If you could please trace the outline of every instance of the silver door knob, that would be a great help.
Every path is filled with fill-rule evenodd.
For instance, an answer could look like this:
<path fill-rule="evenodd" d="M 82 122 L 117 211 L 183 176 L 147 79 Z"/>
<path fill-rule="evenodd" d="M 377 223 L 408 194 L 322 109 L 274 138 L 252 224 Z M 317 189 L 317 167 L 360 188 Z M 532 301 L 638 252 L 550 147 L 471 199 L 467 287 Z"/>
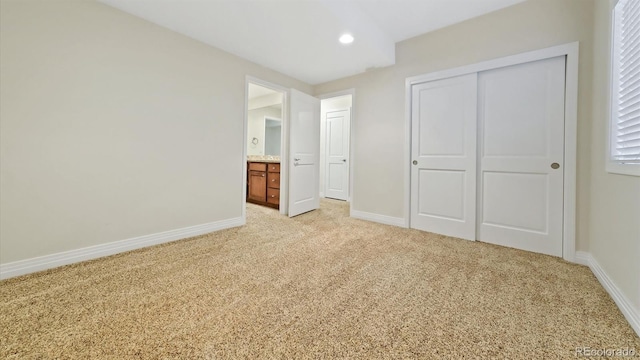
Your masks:
<path fill-rule="evenodd" d="M 346 162 L 346 159 L 344 159 L 341 161 Z"/>
<path fill-rule="evenodd" d="M 417 160 L 413 160 L 412 164 L 413 162 L 413 165 L 417 165 L 418 163 L 418 161 Z"/>
<path fill-rule="evenodd" d="M 551 164 L 551 168 L 554 169 L 558 169 L 560 167 L 559 163 L 554 162 L 554 163 Z"/>

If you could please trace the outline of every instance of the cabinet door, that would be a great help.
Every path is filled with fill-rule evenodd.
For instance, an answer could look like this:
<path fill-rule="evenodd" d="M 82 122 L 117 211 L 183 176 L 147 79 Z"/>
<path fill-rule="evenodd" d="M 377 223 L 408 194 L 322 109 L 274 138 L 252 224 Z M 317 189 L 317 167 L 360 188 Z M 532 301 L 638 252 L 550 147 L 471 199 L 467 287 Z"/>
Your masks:
<path fill-rule="evenodd" d="M 270 163 L 268 166 L 268 172 L 273 173 L 279 173 L 280 171 L 280 164 L 278 163 Z"/>
<path fill-rule="evenodd" d="M 266 172 L 260 171 L 249 171 L 249 191 L 248 198 L 252 200 L 264 202 L 266 201 L 266 191 L 267 185 L 266 176 Z"/>
<path fill-rule="evenodd" d="M 268 188 L 267 191 L 267 202 L 270 204 L 279 205 L 280 194 L 280 190 L 278 189 Z"/>
<path fill-rule="evenodd" d="M 267 171 L 267 164 L 265 163 L 250 162 L 248 167 L 249 169 L 249 171 Z"/>
<path fill-rule="evenodd" d="M 278 173 L 268 173 L 267 175 L 267 179 L 268 187 L 270 188 L 279 189 L 280 187 L 280 174 Z"/>

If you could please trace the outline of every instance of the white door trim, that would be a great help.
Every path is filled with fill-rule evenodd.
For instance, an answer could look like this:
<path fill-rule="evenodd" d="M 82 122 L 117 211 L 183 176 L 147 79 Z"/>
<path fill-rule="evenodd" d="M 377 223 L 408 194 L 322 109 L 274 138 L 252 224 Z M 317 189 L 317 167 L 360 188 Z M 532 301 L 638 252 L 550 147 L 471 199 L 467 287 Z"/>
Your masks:
<path fill-rule="evenodd" d="M 409 227 L 410 223 L 411 179 L 411 87 L 415 84 L 478 72 L 566 55 L 565 112 L 564 157 L 564 198 L 563 221 L 563 259 L 575 263 L 576 206 L 577 126 L 578 82 L 578 65 L 579 43 L 575 42 L 566 44 L 495 59 L 450 69 L 407 78 L 405 82 L 405 136 L 404 157 L 405 163 L 404 170 L 405 174 L 404 211 L 405 227 Z"/>
<path fill-rule="evenodd" d="M 348 197 L 350 215 L 353 210 L 353 190 L 354 166 L 355 160 L 354 155 L 355 141 L 355 137 L 354 124 L 356 117 L 356 112 L 355 108 L 356 100 L 356 93 L 355 88 L 350 88 L 352 89 L 348 89 L 335 92 L 322 94 L 317 96 L 321 101 L 325 99 L 337 97 L 347 95 L 351 95 L 351 99 L 352 103 L 351 108 L 350 131 L 349 142 L 349 192 Z"/>
<path fill-rule="evenodd" d="M 245 102 L 244 109 L 242 155 L 243 162 L 242 185 L 242 213 L 241 217 L 244 225 L 246 222 L 246 190 L 245 185 L 247 181 L 247 161 L 248 111 L 249 100 L 248 95 L 249 83 L 265 87 L 282 93 L 283 95 L 281 116 L 282 114 L 281 147 L 281 152 L 280 157 L 281 161 L 280 172 L 280 214 L 286 215 L 288 210 L 288 169 L 286 165 L 288 160 L 288 147 L 289 143 L 288 132 L 288 105 L 289 89 L 285 87 L 257 78 L 247 75 L 245 79 Z"/>

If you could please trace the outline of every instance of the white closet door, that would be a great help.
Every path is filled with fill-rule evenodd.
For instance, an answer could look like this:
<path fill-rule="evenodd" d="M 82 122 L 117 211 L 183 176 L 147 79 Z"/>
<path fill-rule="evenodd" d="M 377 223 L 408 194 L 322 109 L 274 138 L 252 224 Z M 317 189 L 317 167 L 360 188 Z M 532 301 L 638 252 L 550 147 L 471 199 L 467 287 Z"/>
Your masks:
<path fill-rule="evenodd" d="M 414 85 L 412 89 L 412 141 L 411 200 L 411 227 L 422 230 L 471 240 L 475 240 L 476 180 L 477 78 L 476 74 L 472 74 Z"/>
<path fill-rule="evenodd" d="M 480 157 L 478 212 L 478 240 L 505 246 L 562 257 L 563 191 L 564 107 L 565 75 L 565 56 L 482 72 L 478 76 L 479 153 Z"/>

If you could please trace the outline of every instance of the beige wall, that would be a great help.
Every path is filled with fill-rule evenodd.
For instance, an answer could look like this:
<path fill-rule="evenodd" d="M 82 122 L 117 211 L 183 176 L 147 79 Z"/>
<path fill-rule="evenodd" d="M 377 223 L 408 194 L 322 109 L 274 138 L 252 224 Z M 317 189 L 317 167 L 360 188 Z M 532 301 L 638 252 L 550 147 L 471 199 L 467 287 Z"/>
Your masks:
<path fill-rule="evenodd" d="M 640 312 L 640 177 L 607 173 L 605 169 L 605 163 L 608 143 L 609 105 L 610 58 L 609 58 L 611 30 L 611 11 L 614 1 L 596 1 L 594 54 L 593 111 L 593 128 L 591 140 L 591 198 L 589 230 L 590 237 L 589 251 L 592 255 L 627 297 L 635 304 L 636 312 Z"/>
<path fill-rule="evenodd" d="M 591 118 L 591 91 L 593 19 L 593 0 L 530 0 L 519 4 L 430 33 L 413 38 L 397 44 L 397 56 L 396 65 L 313 87 L 315 95 L 352 88 L 356 89 L 354 128 L 354 182 L 352 198 L 353 209 L 361 211 L 402 218 L 404 213 L 405 78 L 491 59 L 576 41 L 580 41 L 578 136 L 578 230 L 578 249 L 587 249 L 588 207 L 589 193 Z"/>
<path fill-rule="evenodd" d="M 0 194 L 0 264 L 195 225 L 240 217 L 242 204 L 243 124 L 245 101 L 245 76 L 249 75 L 310 93 L 310 86 L 99 3 L 80 1 L 2 1 L 0 14 Z"/>

